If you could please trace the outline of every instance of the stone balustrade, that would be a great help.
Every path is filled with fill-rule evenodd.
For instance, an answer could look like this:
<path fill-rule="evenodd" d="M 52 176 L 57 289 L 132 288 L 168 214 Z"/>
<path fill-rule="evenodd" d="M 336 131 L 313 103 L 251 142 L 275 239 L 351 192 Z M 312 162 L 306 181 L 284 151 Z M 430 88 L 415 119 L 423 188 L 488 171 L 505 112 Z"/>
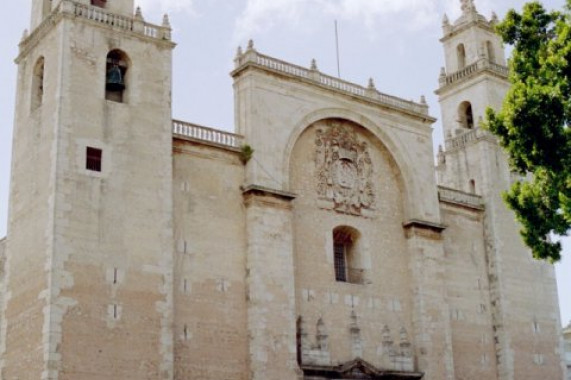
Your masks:
<path fill-rule="evenodd" d="M 350 95 L 365 98 L 370 101 L 373 101 L 382 105 L 422 115 L 428 115 L 429 110 L 427 105 L 424 101 L 419 103 L 382 93 L 376 90 L 372 84 L 367 87 L 362 86 L 331 76 L 319 72 L 313 63 L 311 68 L 307 68 L 293 64 L 265 55 L 258 53 L 251 44 L 245 52 L 239 51 L 235 61 L 237 71 L 249 64 L 264 68 L 273 71 L 310 81 L 327 88 Z"/>
<path fill-rule="evenodd" d="M 177 120 L 173 120 L 173 134 L 199 141 L 231 148 L 240 148 L 244 143 L 244 138 L 239 135 L 211 128 Z"/>
<path fill-rule="evenodd" d="M 509 73 L 509 71 L 507 67 L 491 62 L 486 56 L 460 70 L 448 75 L 444 73 L 440 77 L 439 81 L 440 87 L 444 87 L 456 83 L 472 76 L 483 71 L 490 71 L 495 74 L 502 77 L 507 78 Z"/>
<path fill-rule="evenodd" d="M 486 130 L 481 128 L 477 128 L 475 129 L 467 130 L 467 132 L 462 133 L 456 137 L 446 138 L 445 143 L 446 150 L 452 150 L 464 148 L 464 147 L 473 142 L 481 140 L 487 140 L 491 142 L 497 142 L 496 138 L 492 134 Z"/>
<path fill-rule="evenodd" d="M 83 18 L 118 28 L 118 29 L 133 31 L 133 18 L 114 14 L 105 11 L 101 8 L 78 3 L 72 3 L 73 15 L 77 17 Z"/>
<path fill-rule="evenodd" d="M 30 35 L 25 34 L 20 44 L 20 54 L 35 45 L 40 38 L 63 16 L 82 18 L 114 28 L 135 33 L 151 38 L 170 41 L 171 37 L 171 29 L 169 25 L 160 26 L 145 22 L 140 15 L 131 17 L 119 15 L 108 12 L 101 8 L 88 5 L 69 0 L 61 0 L 58 4 L 52 11 Z"/>
<path fill-rule="evenodd" d="M 477 209 L 483 209 L 484 207 L 483 200 L 481 196 L 475 194 L 467 193 L 462 191 L 441 186 L 438 186 L 438 192 L 439 200 L 443 202 L 458 204 L 466 206 Z"/>

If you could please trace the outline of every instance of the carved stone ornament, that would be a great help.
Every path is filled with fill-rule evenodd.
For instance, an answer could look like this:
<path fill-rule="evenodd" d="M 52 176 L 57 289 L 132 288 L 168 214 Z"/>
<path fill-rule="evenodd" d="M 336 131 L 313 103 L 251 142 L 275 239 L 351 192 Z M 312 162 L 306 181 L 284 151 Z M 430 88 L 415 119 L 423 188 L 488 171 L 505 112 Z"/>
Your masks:
<path fill-rule="evenodd" d="M 346 214 L 361 215 L 364 209 L 372 209 L 375 201 L 375 192 L 373 184 L 373 167 L 368 148 L 367 143 L 359 140 L 356 128 L 347 122 L 330 121 L 316 131 L 316 153 L 315 157 L 316 171 L 317 192 L 320 199 L 332 202 L 335 210 Z"/>

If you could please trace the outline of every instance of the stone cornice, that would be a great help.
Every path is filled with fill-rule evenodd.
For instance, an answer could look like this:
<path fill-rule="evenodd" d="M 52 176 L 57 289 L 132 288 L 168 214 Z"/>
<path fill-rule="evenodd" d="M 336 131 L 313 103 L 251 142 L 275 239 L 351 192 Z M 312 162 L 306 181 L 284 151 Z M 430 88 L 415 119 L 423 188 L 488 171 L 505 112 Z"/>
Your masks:
<path fill-rule="evenodd" d="M 280 199 L 288 202 L 294 200 L 297 196 L 296 194 L 289 192 L 281 190 L 266 187 L 259 185 L 252 184 L 241 187 L 244 196 L 268 196 Z"/>
<path fill-rule="evenodd" d="M 46 18 L 33 31 L 30 35 L 25 35 L 19 45 L 19 54 L 15 61 L 19 63 L 23 57 L 27 55 L 32 48 L 64 18 L 71 19 L 82 19 L 95 25 L 113 30 L 118 30 L 133 36 L 162 44 L 169 48 L 173 48 L 177 45 L 171 41 L 171 29 L 168 23 L 168 19 L 164 19 L 167 24 L 160 26 L 145 22 L 139 14 L 132 17 L 128 17 L 110 13 L 101 9 L 69 0 L 61 0 L 60 2 Z"/>

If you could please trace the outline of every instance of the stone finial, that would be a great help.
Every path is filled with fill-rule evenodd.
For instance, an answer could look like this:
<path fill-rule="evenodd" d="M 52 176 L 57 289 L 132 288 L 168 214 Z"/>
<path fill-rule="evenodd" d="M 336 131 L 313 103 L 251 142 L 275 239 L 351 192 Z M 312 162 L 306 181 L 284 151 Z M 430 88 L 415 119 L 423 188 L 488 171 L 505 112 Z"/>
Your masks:
<path fill-rule="evenodd" d="M 369 78 L 368 85 L 368 90 L 369 90 L 373 91 L 377 89 L 376 88 L 373 78 Z"/>
<path fill-rule="evenodd" d="M 403 326 L 400 331 L 400 340 L 401 344 L 404 343 L 409 343 L 409 340 L 407 331 Z"/>
<path fill-rule="evenodd" d="M 440 146 L 439 144 L 437 157 L 438 163 L 438 165 L 445 165 L 446 163 L 446 157 L 444 153 L 444 150 L 441 144 Z"/>
<path fill-rule="evenodd" d="M 427 103 L 425 95 L 421 95 L 420 102 L 423 105 L 427 105 Z"/>
<path fill-rule="evenodd" d="M 135 18 L 139 20 L 143 20 L 144 19 L 143 16 L 142 11 L 140 6 L 137 6 L 135 14 Z"/>
<path fill-rule="evenodd" d="M 492 12 L 490 22 L 491 25 L 496 25 L 499 21 L 497 14 L 494 12 Z"/>
<path fill-rule="evenodd" d="M 170 28 L 171 27 L 169 18 L 168 14 L 164 14 L 163 19 L 162 26 L 166 28 Z"/>
<path fill-rule="evenodd" d="M 316 335 L 318 347 L 321 350 L 328 350 L 328 335 L 325 326 L 325 324 L 322 318 L 319 318 L 318 322 L 317 323 L 317 337 Z"/>
<path fill-rule="evenodd" d="M 440 72 L 440 77 L 446 77 L 447 74 L 446 71 L 445 67 L 441 67 Z"/>
<path fill-rule="evenodd" d="M 29 33 L 28 29 L 24 29 L 24 31 L 23 31 L 21 39 L 22 41 L 28 38 L 29 34 Z"/>
<path fill-rule="evenodd" d="M 316 59 L 312 59 L 311 61 L 310 68 L 312 71 L 317 71 L 318 69 L 317 62 L 316 64 Z"/>
<path fill-rule="evenodd" d="M 234 58 L 238 59 L 243 55 L 243 51 L 241 46 L 238 46 L 237 49 L 236 53 L 236 57 Z"/>
<path fill-rule="evenodd" d="M 350 326 L 352 330 L 355 329 L 359 329 L 358 324 L 358 319 L 356 314 L 354 310 L 352 310 L 351 315 L 351 324 Z"/>
<path fill-rule="evenodd" d="M 391 333 L 389 328 L 386 324 L 383 328 L 382 333 L 382 342 L 385 343 L 392 343 Z"/>
<path fill-rule="evenodd" d="M 247 49 L 249 51 L 254 50 L 254 42 L 251 38 L 248 42 Z"/>
<path fill-rule="evenodd" d="M 450 22 L 448 17 L 446 13 L 445 13 L 443 17 L 442 24 L 443 27 L 447 27 L 450 26 Z"/>
<path fill-rule="evenodd" d="M 463 14 L 473 13 L 477 11 L 474 2 L 474 0 L 461 0 L 461 7 Z"/>

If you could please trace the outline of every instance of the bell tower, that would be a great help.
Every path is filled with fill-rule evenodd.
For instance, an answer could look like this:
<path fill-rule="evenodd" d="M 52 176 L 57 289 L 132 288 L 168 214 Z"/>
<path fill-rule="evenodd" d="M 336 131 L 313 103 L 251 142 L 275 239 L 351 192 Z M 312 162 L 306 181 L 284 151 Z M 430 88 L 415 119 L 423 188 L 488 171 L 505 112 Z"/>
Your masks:
<path fill-rule="evenodd" d="M 549 311 L 558 309 L 557 293 L 553 267 L 547 263 L 535 261 L 519 235 L 519 226 L 512 211 L 508 210 L 502 199 L 502 193 L 508 189 L 515 178 L 510 169 L 507 157 L 494 136 L 482 126 L 487 106 L 499 110 L 509 86 L 508 70 L 500 37 L 493 32 L 498 19 L 494 13 L 489 21 L 478 12 L 473 0 L 461 0 L 462 16 L 453 23 L 445 16 L 443 20 L 443 36 L 441 40 L 444 49 L 445 65 L 441 70 L 437 93 L 441 107 L 445 146 L 439 148 L 437 171 L 439 185 L 466 193 L 466 197 L 477 196 L 482 198 L 486 264 L 488 280 L 487 288 L 490 304 L 482 307 L 491 312 L 491 324 L 496 356 L 494 361 L 498 380 L 561 378 L 560 358 L 557 350 L 551 344 L 558 341 L 557 333 L 560 329 L 559 318 Z"/>
<path fill-rule="evenodd" d="M 171 65 L 173 44 L 168 17 L 159 26 L 146 22 L 140 10 L 134 10 L 133 0 L 32 0 L 31 28 L 19 44 L 17 95 L 15 118 L 5 274 L 6 290 L 1 318 L 0 379 L 110 378 L 117 379 L 173 379 L 172 296 L 172 172 Z"/>

